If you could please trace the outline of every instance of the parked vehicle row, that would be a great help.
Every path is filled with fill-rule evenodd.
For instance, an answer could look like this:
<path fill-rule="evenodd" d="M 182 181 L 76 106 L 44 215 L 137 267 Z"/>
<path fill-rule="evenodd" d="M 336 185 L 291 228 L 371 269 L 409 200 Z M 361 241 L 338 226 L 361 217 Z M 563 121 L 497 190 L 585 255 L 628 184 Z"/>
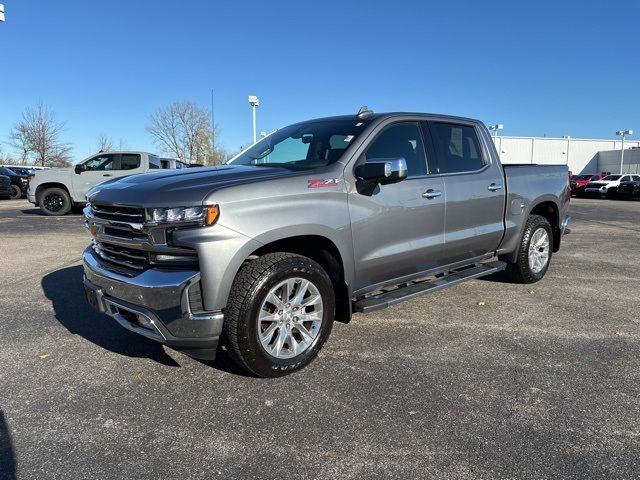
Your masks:
<path fill-rule="evenodd" d="M 586 197 L 605 197 L 611 199 L 619 198 L 624 199 L 629 199 L 637 196 L 636 184 L 640 183 L 640 174 L 617 174 L 607 175 L 601 178 L 597 178 L 599 174 L 595 174 L 582 186 L 578 186 L 576 180 L 576 186 L 572 188 L 572 193 L 577 196 Z"/>

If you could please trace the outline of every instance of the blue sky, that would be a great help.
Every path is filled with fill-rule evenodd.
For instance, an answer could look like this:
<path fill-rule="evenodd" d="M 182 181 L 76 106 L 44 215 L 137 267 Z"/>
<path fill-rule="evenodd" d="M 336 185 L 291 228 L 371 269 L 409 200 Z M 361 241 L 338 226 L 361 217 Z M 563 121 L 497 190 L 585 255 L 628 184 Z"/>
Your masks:
<path fill-rule="evenodd" d="M 216 124 L 220 127 L 220 141 L 232 151 L 251 139 L 251 112 L 246 95 L 259 95 L 258 130 L 271 130 L 298 120 L 354 112 L 364 103 L 376 111 L 408 110 L 457 114 L 505 124 L 504 135 L 534 135 L 612 138 L 616 130 L 630 128 L 640 131 L 640 41 L 637 34 L 640 11 L 639 1 L 600 2 L 430 1 L 241 1 L 137 1 L 5 0 L 6 23 L 0 25 L 0 140 L 6 153 L 9 132 L 26 107 L 43 100 L 66 125 L 63 139 L 73 143 L 75 160 L 93 153 L 99 133 L 125 141 L 128 148 L 155 151 L 145 127 L 150 111 L 176 100 L 189 99 L 208 109 L 214 90 Z"/>

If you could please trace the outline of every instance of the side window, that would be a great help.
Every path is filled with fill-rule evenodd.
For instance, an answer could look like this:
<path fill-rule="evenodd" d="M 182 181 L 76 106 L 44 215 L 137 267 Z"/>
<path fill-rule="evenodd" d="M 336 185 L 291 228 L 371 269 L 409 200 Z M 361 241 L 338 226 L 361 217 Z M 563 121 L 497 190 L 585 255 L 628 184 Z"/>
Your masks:
<path fill-rule="evenodd" d="M 140 167 L 140 155 L 136 154 L 122 154 L 121 159 L 120 170 L 131 170 Z"/>
<path fill-rule="evenodd" d="M 115 165 L 114 164 L 115 155 L 111 154 L 101 154 L 89 160 L 85 164 L 86 170 L 91 171 L 97 171 L 114 170 Z"/>
<path fill-rule="evenodd" d="M 151 156 L 147 157 L 149 158 L 149 169 L 158 169 L 162 168 L 161 164 L 161 160 L 158 157 L 149 155 Z"/>
<path fill-rule="evenodd" d="M 434 122 L 430 122 L 430 126 L 433 139 L 438 156 L 438 169 L 439 173 L 448 173 L 471 172 L 481 169 L 485 164 L 483 159 L 479 141 L 474 128 L 470 126 L 446 123 Z"/>
<path fill-rule="evenodd" d="M 369 146 L 365 153 L 367 161 L 373 159 L 396 158 L 401 157 L 405 159 L 407 163 L 409 177 L 427 175 L 427 165 L 424 147 L 419 126 L 414 123 L 402 123 L 389 126 L 379 134 Z"/>

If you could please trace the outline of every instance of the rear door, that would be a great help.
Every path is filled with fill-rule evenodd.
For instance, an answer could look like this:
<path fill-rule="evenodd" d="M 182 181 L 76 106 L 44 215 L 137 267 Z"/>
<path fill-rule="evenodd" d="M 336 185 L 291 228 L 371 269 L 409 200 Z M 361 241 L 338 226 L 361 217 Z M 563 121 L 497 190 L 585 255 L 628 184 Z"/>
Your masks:
<path fill-rule="evenodd" d="M 503 172 L 499 164 L 492 161 L 488 151 L 481 142 L 481 134 L 473 123 L 460 122 L 460 123 L 429 121 L 427 125 L 436 153 L 438 173 L 443 180 L 446 199 L 446 209 L 443 254 L 443 262 L 448 265 L 484 256 L 496 250 L 502 238 L 504 230 L 503 222 L 505 195 Z"/>
<path fill-rule="evenodd" d="M 354 258 L 356 267 L 354 291 L 418 273 L 438 266 L 443 242 L 444 208 L 443 180 L 433 173 L 428 164 L 419 122 L 397 122 L 383 127 L 366 147 L 363 155 L 358 162 L 402 157 L 407 161 L 408 178 L 395 184 L 379 185 L 371 195 L 358 193 L 355 189 L 349 193 L 349 209 L 351 218 Z"/>

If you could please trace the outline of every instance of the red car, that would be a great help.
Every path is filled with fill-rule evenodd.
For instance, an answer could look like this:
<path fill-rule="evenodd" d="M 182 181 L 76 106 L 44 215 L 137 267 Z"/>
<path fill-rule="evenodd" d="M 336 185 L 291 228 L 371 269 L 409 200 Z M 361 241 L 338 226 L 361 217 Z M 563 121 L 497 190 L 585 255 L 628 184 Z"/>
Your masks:
<path fill-rule="evenodd" d="M 585 174 L 573 175 L 570 180 L 571 194 L 579 197 L 583 196 L 585 186 L 591 181 L 595 181 L 600 180 L 611 173 L 607 172 L 601 172 L 594 174 Z"/>

